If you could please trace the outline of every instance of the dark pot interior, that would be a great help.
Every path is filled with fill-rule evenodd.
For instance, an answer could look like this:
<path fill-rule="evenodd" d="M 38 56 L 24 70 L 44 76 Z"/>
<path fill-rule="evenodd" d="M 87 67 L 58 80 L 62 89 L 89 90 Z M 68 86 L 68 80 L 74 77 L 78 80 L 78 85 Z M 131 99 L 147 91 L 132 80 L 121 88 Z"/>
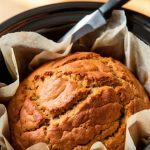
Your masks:
<path fill-rule="evenodd" d="M 11 18 L 0 25 L 0 36 L 10 32 L 23 31 L 35 31 L 40 33 L 47 37 L 56 41 L 68 30 L 78 21 L 85 15 L 90 13 L 100 6 L 102 5 L 102 3 L 92 2 L 70 2 L 66 3 L 61 3 L 50 5 L 44 6 L 27 11 Z M 132 32 L 141 39 L 145 42 L 150 45 L 150 18 L 138 13 L 131 11 L 125 9 L 126 14 L 127 18 L 127 25 L 130 31 Z"/>

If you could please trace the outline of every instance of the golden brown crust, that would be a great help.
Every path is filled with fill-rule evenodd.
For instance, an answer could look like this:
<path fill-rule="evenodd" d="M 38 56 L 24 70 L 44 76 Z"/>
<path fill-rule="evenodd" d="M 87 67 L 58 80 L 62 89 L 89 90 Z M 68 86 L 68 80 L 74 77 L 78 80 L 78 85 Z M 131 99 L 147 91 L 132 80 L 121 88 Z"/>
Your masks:
<path fill-rule="evenodd" d="M 150 102 L 143 88 L 133 75 L 129 72 L 125 66 L 111 58 L 104 58 L 94 53 L 85 52 L 83 53 L 77 53 L 55 61 L 46 64 L 34 72 L 26 79 L 22 82 L 16 93 L 16 94 L 9 104 L 8 110 L 11 132 L 12 143 L 15 148 L 21 150 L 39 142 L 46 142 L 52 150 L 89 150 L 91 145 L 98 140 L 102 141 L 109 150 L 121 150 L 124 146 L 126 119 L 131 115 L 143 109 L 149 108 Z"/>

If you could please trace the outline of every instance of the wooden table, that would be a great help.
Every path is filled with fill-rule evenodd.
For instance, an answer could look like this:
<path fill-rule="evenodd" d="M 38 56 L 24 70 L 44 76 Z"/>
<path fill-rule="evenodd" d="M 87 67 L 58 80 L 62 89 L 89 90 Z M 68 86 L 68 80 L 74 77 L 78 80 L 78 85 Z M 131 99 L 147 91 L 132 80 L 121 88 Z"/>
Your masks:
<path fill-rule="evenodd" d="M 84 1 L 101 2 L 105 2 L 108 0 L 23 0 L 1 0 L 0 5 L 0 22 L 1 22 L 19 13 L 29 9 L 44 5 L 56 3 L 62 2 L 79 1 Z M 150 0 L 131 0 L 129 3 L 124 6 L 126 8 L 141 13 L 150 17 Z"/>

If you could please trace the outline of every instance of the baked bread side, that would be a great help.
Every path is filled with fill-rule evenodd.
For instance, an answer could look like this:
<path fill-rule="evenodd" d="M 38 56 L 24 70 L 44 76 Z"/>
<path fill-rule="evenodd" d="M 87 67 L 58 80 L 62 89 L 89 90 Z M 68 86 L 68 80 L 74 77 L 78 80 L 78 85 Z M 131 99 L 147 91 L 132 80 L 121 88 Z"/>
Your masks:
<path fill-rule="evenodd" d="M 150 107 L 150 103 L 148 97 L 143 88 L 134 76 L 130 73 L 126 67 L 119 62 L 111 58 L 104 58 L 97 54 L 89 52 L 83 52 L 81 53 L 76 53 L 55 61 L 49 62 L 35 71 L 26 79 L 21 83 L 15 95 L 9 104 L 8 111 L 12 144 L 16 150 L 22 150 L 30 146 L 39 142 L 45 142 L 53 150 L 89 150 L 92 144 L 98 141 L 102 141 L 109 150 L 123 150 L 124 146 L 126 121 L 129 116 L 139 111 Z"/>

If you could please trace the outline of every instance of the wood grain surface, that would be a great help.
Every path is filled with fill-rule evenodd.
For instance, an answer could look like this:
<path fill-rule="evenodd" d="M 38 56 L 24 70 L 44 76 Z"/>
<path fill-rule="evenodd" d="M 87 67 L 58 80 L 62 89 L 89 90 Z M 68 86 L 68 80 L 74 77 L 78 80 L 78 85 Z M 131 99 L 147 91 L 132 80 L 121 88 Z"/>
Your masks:
<path fill-rule="evenodd" d="M 102 2 L 106 2 L 108 0 L 0 0 L 0 22 L 1 22 L 19 13 L 27 10 L 33 8 L 44 5 L 50 4 L 63 2 L 82 1 Z M 150 0 L 130 0 L 130 2 L 124 6 L 125 8 L 141 13 L 150 17 Z"/>

